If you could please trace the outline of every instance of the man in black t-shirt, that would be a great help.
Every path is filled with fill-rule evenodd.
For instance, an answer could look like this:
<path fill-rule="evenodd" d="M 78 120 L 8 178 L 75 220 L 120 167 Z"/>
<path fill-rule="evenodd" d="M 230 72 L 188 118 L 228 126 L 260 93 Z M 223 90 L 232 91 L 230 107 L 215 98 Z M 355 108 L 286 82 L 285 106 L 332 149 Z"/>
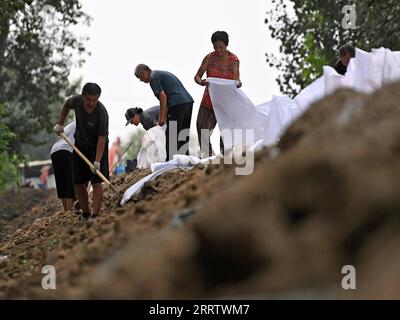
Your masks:
<path fill-rule="evenodd" d="M 58 123 L 53 128 L 54 132 L 59 135 L 63 130 L 63 124 L 70 110 L 74 108 L 76 121 L 75 144 L 78 149 L 93 163 L 94 167 L 98 170 L 108 179 L 109 175 L 108 156 L 108 114 L 106 109 L 102 103 L 98 100 L 101 93 L 101 89 L 96 83 L 86 83 L 82 90 L 82 94 L 73 96 L 68 99 L 62 108 Z M 103 191 L 101 178 L 91 170 L 89 167 L 74 150 L 73 155 L 73 171 L 74 183 L 78 198 L 82 211 L 83 217 L 87 218 L 91 215 L 88 203 L 88 194 L 86 188 L 86 184 L 91 181 L 93 188 L 93 216 L 97 216 L 100 211 L 103 199 Z"/>

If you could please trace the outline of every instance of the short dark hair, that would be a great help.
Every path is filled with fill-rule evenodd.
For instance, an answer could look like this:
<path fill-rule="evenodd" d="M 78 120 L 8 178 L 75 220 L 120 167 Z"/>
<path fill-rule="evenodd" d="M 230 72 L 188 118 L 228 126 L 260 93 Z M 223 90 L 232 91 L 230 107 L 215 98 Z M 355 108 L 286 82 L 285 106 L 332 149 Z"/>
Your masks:
<path fill-rule="evenodd" d="M 211 41 L 213 44 L 218 41 L 222 41 L 227 47 L 229 43 L 229 37 L 227 32 L 223 31 L 217 31 L 212 34 Z"/>
<path fill-rule="evenodd" d="M 125 117 L 127 121 L 125 126 L 128 126 L 126 125 L 130 124 L 132 118 L 137 114 L 139 115 L 143 113 L 143 109 L 141 108 L 135 107 L 137 108 L 131 108 L 127 109 L 126 114 L 125 112 Z"/>
<path fill-rule="evenodd" d="M 152 71 L 149 66 L 148 66 L 145 64 L 138 64 L 135 69 L 135 76 L 141 75 L 140 74 L 144 71 L 149 72 L 153 72 Z"/>
<path fill-rule="evenodd" d="M 352 45 L 348 44 L 345 44 L 339 47 L 339 56 L 341 57 L 347 53 L 351 55 L 351 57 L 355 57 L 355 49 Z"/>
<path fill-rule="evenodd" d="M 99 85 L 95 83 L 86 83 L 83 87 L 82 91 L 82 95 L 94 95 L 100 97 L 101 93 L 101 89 Z"/>

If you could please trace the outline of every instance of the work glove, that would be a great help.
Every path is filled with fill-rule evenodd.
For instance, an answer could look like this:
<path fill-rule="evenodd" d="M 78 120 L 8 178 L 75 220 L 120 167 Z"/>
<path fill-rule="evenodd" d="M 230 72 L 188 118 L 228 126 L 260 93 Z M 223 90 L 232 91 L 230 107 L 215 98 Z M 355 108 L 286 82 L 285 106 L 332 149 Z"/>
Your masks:
<path fill-rule="evenodd" d="M 94 174 L 96 174 L 96 170 L 100 171 L 100 163 L 101 162 L 95 161 L 93 164 L 95 168 L 96 169 L 92 168 L 91 169 Z"/>
<path fill-rule="evenodd" d="M 53 127 L 53 131 L 58 135 L 59 135 L 64 132 L 64 127 L 62 126 L 63 125 L 57 124 Z"/>

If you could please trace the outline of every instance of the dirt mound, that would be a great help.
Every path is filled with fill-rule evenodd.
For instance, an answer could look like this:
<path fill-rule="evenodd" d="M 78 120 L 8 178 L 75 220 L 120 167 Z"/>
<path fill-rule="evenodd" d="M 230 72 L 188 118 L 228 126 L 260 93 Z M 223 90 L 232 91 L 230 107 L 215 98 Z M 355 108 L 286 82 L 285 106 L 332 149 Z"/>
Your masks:
<path fill-rule="evenodd" d="M 59 295 L 60 297 L 82 295 L 86 294 L 84 287 L 79 285 L 93 270 L 106 263 L 122 247 L 131 239 L 136 239 L 144 235 L 152 235 L 160 230 L 168 228 L 176 214 L 182 213 L 185 209 L 190 208 L 194 211 L 200 206 L 204 195 L 209 197 L 218 181 L 214 177 L 222 170 L 223 166 L 208 169 L 203 166 L 198 166 L 189 171 L 182 171 L 178 169 L 164 174 L 154 181 L 148 183 L 139 195 L 121 209 L 119 205 L 123 192 L 134 183 L 148 174 L 148 170 L 139 170 L 120 177 L 113 177 L 112 181 L 121 194 L 117 195 L 106 191 L 105 204 L 100 216 L 94 220 L 84 221 L 79 220 L 73 213 L 58 211 L 49 216 L 37 220 L 33 225 L 29 222 L 22 228 L 18 230 L 5 241 L 0 242 L 0 255 L 5 255 L 9 258 L 0 265 L 0 291 L 7 297 L 15 298 L 26 297 L 41 297 L 46 293 L 41 287 L 41 267 L 48 264 L 55 265 L 57 272 L 57 292 L 51 292 L 51 296 Z M 208 183 L 207 179 L 216 180 Z M 46 210 L 45 206 L 41 209 Z"/>
<path fill-rule="evenodd" d="M 0 265 L 0 290 L 5 297 L 62 298 L 353 298 L 400 298 L 400 252 L 400 160 L 400 84 L 393 84 L 370 96 L 362 95 L 349 91 L 340 91 L 313 106 L 286 131 L 279 144 L 279 151 L 266 149 L 256 154 L 255 172 L 249 176 L 236 176 L 230 165 L 198 166 L 189 171 L 174 170 L 147 184 L 140 194 L 122 208 L 117 207 L 121 196 L 106 192 L 106 205 L 99 218 L 85 223 L 69 213 L 58 212 L 46 216 L 37 223 L 27 224 L 5 241 L 0 241 L 0 255 L 7 255 L 8 259 Z M 41 290 L 41 267 L 45 264 L 55 265 L 57 272 L 57 291 Z M 356 268 L 357 290 L 343 290 L 341 286 L 344 265 L 352 265 Z M 122 192 L 149 172 L 139 171 L 113 179 L 117 189 Z"/>
<path fill-rule="evenodd" d="M 48 198 L 52 196 L 53 192 L 49 191 L 33 189 L 28 187 L 8 191 L 0 194 L 0 219 L 5 220 L 11 220 L 15 218 L 29 210 L 35 206 L 43 204 L 43 200 L 47 200 Z"/>
<path fill-rule="evenodd" d="M 32 223 L 37 219 L 47 215 L 51 214 L 60 209 L 61 206 L 57 199 L 55 190 L 39 190 L 31 188 L 19 188 L 19 189 L 8 191 L 0 194 L 0 242 L 8 236 L 28 223 Z"/>

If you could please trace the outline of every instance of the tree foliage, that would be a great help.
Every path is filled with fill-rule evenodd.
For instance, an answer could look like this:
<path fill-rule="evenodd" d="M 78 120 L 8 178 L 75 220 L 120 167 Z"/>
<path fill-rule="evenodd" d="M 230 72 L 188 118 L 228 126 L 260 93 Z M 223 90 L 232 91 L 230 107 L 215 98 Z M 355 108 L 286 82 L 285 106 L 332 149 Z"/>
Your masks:
<path fill-rule="evenodd" d="M 12 186 L 16 185 L 16 181 L 18 180 L 18 167 L 19 161 L 18 157 L 14 154 L 9 154 L 8 149 L 10 144 L 15 138 L 15 134 L 12 133 L 8 127 L 8 126 L 3 123 L 0 123 L 0 192 Z M 0 118 L 4 112 L 4 106 L 0 105 Z"/>
<path fill-rule="evenodd" d="M 383 46 L 395 50 L 400 50 L 400 19 L 400 2 L 396 0 L 389 0 L 383 1 L 373 0 L 272 0 L 273 5 L 271 10 L 267 11 L 267 17 L 265 21 L 271 33 L 271 36 L 280 42 L 280 54 L 266 53 L 267 61 L 271 67 L 277 68 L 279 72 L 277 81 L 282 93 L 293 96 L 321 75 L 323 65 L 333 65 L 337 59 L 338 48 L 345 43 L 350 43 L 364 50 Z M 346 5 L 354 5 L 356 15 L 355 28 L 345 28 L 342 23 L 346 16 L 346 10 L 342 11 Z"/>
<path fill-rule="evenodd" d="M 75 89 L 70 86 L 68 78 L 72 66 L 83 64 L 86 53 L 84 43 L 88 38 L 77 38 L 70 28 L 79 23 L 89 23 L 89 17 L 82 11 L 79 0 L 2 0 L 0 7 L 0 101 L 6 107 L 6 111 L 1 120 L 16 134 L 16 139 L 11 143 L 10 148 L 20 153 L 22 144 L 40 144 L 36 134 L 44 129 L 50 131 L 55 115 L 66 95 Z"/>
<path fill-rule="evenodd" d="M 140 127 L 136 127 L 135 129 L 130 136 L 128 141 L 127 142 L 123 144 L 122 150 L 126 150 L 126 149 L 131 142 L 131 145 L 126 153 L 126 154 L 125 158 L 131 160 L 136 159 L 141 147 L 142 142 L 145 131 L 144 129 Z"/>

